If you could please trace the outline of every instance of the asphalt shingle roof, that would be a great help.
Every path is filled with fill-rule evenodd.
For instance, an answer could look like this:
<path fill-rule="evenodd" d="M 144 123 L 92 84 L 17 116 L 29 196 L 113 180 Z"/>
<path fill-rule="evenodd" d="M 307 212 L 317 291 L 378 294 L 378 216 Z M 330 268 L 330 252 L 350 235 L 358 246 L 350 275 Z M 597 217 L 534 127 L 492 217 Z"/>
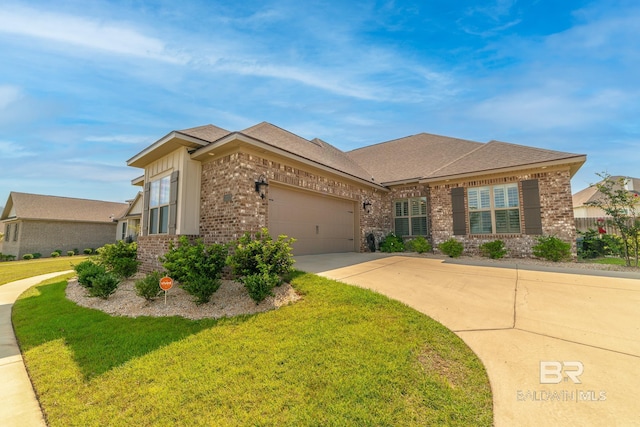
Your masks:
<path fill-rule="evenodd" d="M 603 194 L 599 192 L 595 184 L 594 184 L 574 194 L 572 198 L 573 200 L 573 207 L 578 207 L 583 206 L 587 203 L 597 201 L 603 198 Z M 635 194 L 640 194 L 640 179 L 636 178 L 619 176 L 611 176 L 610 179 L 617 182 L 619 179 L 624 178 L 631 181 L 631 191 Z M 614 185 L 613 189 L 620 189 L 620 185 Z M 603 181 L 598 182 L 602 183 Z"/>
<path fill-rule="evenodd" d="M 126 203 L 122 203 L 82 199 L 15 192 L 11 192 L 1 219 L 5 219 L 12 205 L 16 218 L 21 219 L 59 220 L 85 222 L 112 222 L 113 218 L 120 218 L 130 206 Z"/>

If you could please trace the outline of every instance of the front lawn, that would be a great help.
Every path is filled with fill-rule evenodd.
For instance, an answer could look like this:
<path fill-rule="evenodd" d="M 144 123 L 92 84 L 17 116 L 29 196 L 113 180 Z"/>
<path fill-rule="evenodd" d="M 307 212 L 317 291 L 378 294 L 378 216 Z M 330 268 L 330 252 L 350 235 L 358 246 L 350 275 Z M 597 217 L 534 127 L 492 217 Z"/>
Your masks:
<path fill-rule="evenodd" d="M 59 271 L 72 270 L 74 265 L 88 258 L 86 256 L 75 256 L 71 257 L 44 258 L 31 260 L 9 261 L 0 263 L 0 285 L 26 278 Z"/>
<path fill-rule="evenodd" d="M 310 274 L 299 273 L 292 283 L 304 298 L 295 304 L 262 314 L 218 320 L 193 321 L 181 318 L 124 318 L 77 306 L 64 297 L 66 282 L 54 281 L 30 289 L 14 304 L 13 320 L 25 361 L 50 426 L 89 425 L 229 425 L 368 425 L 385 426 L 461 425 L 492 425 L 492 398 L 488 379 L 482 363 L 456 335 L 426 316 L 381 295 Z"/>

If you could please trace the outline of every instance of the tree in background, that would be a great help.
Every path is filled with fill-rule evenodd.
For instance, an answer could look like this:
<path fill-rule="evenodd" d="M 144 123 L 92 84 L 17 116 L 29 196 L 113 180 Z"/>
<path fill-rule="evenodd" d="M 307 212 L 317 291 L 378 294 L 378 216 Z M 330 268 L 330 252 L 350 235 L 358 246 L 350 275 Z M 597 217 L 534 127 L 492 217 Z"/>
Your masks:
<path fill-rule="evenodd" d="M 637 192 L 627 190 L 627 179 L 622 177 L 618 179 L 613 179 L 607 172 L 597 174 L 603 180 L 595 186 L 604 197 L 586 204 L 602 209 L 605 213 L 607 223 L 616 227 L 620 232 L 623 243 L 623 254 L 627 266 L 631 266 L 633 261 L 634 266 L 638 266 L 640 247 L 640 198 Z"/>

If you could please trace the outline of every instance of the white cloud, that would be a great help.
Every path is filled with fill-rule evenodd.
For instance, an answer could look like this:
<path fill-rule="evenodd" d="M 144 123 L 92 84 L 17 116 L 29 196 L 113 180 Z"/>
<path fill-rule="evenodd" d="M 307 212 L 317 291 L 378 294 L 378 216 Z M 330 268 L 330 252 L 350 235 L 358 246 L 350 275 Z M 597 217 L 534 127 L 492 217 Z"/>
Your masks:
<path fill-rule="evenodd" d="M 154 138 L 146 136 L 134 135 L 106 135 L 101 136 L 87 136 L 84 141 L 91 142 L 108 143 L 131 144 L 142 144 L 146 143 L 149 144 L 155 140 Z"/>
<path fill-rule="evenodd" d="M 65 43 L 96 50 L 100 50 L 116 54 L 133 56 L 175 63 L 184 63 L 187 59 L 168 52 L 165 43 L 160 39 L 147 36 L 134 29 L 119 23 L 104 22 L 97 19 L 26 8 L 3 8 L 0 12 L 0 32 L 32 37 L 54 42 Z"/>
<path fill-rule="evenodd" d="M 5 141 L 0 141 L 0 158 L 7 159 L 28 157 L 31 156 L 35 156 L 36 154 L 27 150 L 19 144 L 13 142 Z"/>

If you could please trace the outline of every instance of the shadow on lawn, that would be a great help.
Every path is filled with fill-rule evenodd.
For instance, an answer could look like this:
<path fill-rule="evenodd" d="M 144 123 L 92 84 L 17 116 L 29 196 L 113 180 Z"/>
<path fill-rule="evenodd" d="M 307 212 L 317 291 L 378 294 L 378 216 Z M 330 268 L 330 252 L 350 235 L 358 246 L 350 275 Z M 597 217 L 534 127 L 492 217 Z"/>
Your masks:
<path fill-rule="evenodd" d="M 219 324 L 240 324 L 252 316 L 239 316 L 235 318 L 191 320 L 179 317 L 114 317 L 100 311 L 81 307 L 68 300 L 65 295 L 66 281 L 40 285 L 31 289 L 27 294 L 16 301 L 13 310 L 13 321 L 18 341 L 23 353 L 48 342 L 62 339 L 67 347 L 72 351 L 74 359 L 86 380 L 102 374 L 133 359 L 141 356 Z"/>

